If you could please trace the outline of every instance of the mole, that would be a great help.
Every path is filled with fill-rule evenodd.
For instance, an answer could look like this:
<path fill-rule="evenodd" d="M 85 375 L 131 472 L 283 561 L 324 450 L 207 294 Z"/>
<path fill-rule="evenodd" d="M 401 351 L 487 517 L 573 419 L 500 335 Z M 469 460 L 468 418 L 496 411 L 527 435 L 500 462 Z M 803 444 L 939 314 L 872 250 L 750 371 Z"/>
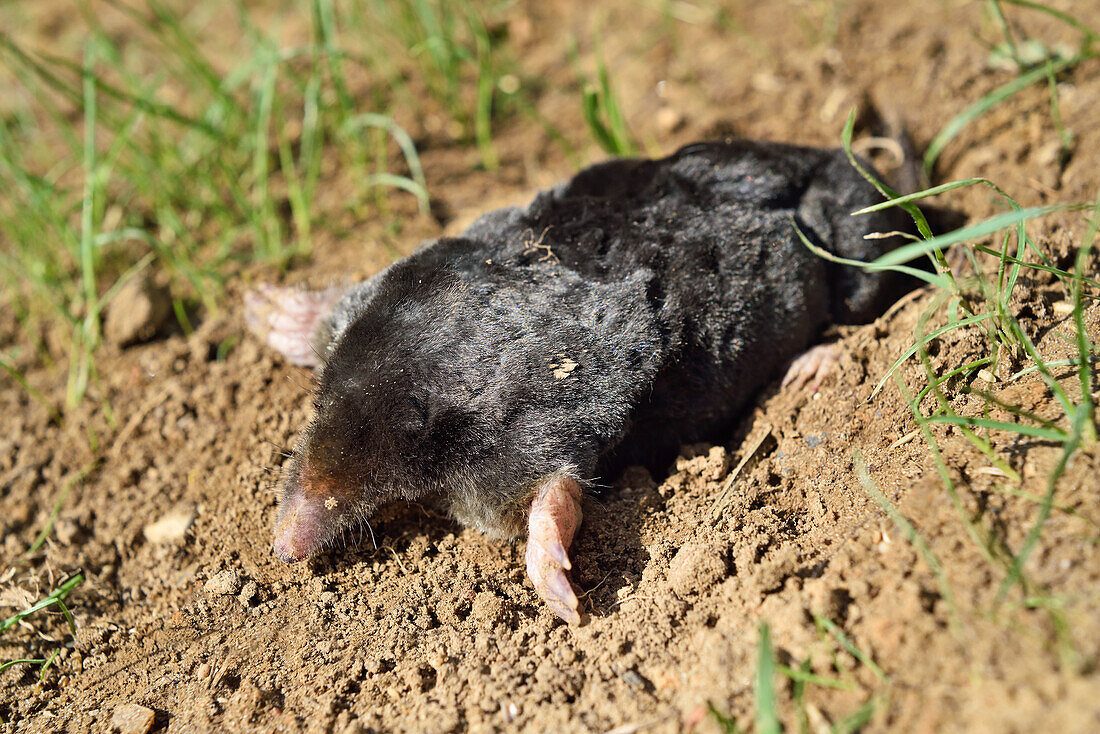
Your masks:
<path fill-rule="evenodd" d="M 908 217 L 894 208 L 856 217 L 851 212 L 882 200 L 841 151 L 732 139 L 692 144 L 663 159 L 616 159 L 590 166 L 522 206 L 487 212 L 458 236 L 433 240 L 361 283 L 317 292 L 263 285 L 244 297 L 248 327 L 292 363 L 318 369 L 313 416 L 283 471 L 273 552 L 288 563 L 313 556 L 388 502 L 438 500 L 458 522 L 502 539 L 526 536 L 526 570 L 535 590 L 555 614 L 571 624 L 580 621 L 579 601 L 568 579 L 570 545 L 581 521 L 584 495 L 622 466 L 671 460 L 680 445 L 720 436 L 785 368 L 788 389 L 818 388 L 838 356 L 835 347 L 815 345 L 828 325 L 869 322 L 911 286 L 888 272 L 871 272 L 821 259 L 799 240 L 794 225 L 819 246 L 843 258 L 867 262 L 902 243 Z"/>

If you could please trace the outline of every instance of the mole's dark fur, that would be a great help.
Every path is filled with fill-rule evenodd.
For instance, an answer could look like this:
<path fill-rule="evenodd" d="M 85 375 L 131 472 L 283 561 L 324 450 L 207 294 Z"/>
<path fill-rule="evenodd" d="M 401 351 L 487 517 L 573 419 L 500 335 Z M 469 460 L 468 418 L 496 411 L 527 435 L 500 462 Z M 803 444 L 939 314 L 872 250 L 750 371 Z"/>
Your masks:
<path fill-rule="evenodd" d="M 439 239 L 348 292 L 323 324 L 317 341 L 324 354 L 315 417 L 289 473 L 292 485 L 307 464 L 328 486 L 354 488 L 351 517 L 364 516 L 389 500 L 441 496 L 459 520 L 500 536 L 521 531 L 533 482 L 563 470 L 583 482 L 599 478 L 609 465 L 668 456 L 681 443 L 717 437 L 794 356 L 811 346 L 828 324 L 869 321 L 901 293 L 892 275 L 835 265 L 813 255 L 798 239 L 791 220 L 821 246 L 846 258 L 868 261 L 900 243 L 898 238 L 864 239 L 864 234 L 908 229 L 895 210 L 852 218 L 850 212 L 881 200 L 841 153 L 776 144 L 731 141 L 691 145 L 662 160 L 617 160 L 590 167 L 563 184 L 539 194 L 527 208 L 504 208 L 481 217 L 459 237 Z"/>

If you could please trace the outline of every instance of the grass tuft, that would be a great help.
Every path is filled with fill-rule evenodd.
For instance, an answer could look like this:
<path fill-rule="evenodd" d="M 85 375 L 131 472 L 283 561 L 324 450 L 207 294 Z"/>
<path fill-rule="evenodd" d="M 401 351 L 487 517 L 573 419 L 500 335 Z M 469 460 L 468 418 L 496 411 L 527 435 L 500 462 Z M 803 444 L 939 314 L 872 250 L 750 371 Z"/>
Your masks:
<path fill-rule="evenodd" d="M 110 5 L 132 25 L 123 42 L 105 30 L 94 13 L 82 13 L 87 30 L 80 60 L 28 48 L 8 28 L 0 32 L 0 65 L 14 80 L 12 113 L 0 120 L 0 229 L 0 277 L 5 301 L 18 315 L 27 343 L 36 345 L 36 360 L 3 358 L 3 368 L 25 387 L 27 366 L 60 362 L 68 366 L 65 406 L 70 409 L 85 399 L 95 382 L 103 316 L 123 282 L 147 266 L 169 282 L 179 327 L 188 334 L 195 305 L 215 310 L 225 279 L 246 263 L 260 261 L 283 267 L 294 257 L 310 254 L 316 222 L 342 214 L 321 199 L 323 160 L 339 161 L 353 169 L 355 196 L 339 198 L 338 206 L 364 216 L 364 206 L 386 207 L 386 191 L 409 192 L 423 212 L 428 209 L 427 185 L 414 143 L 390 113 L 402 91 L 383 85 L 365 103 L 349 80 L 377 70 L 375 60 L 350 48 L 371 42 L 364 17 L 338 17 L 331 0 L 313 0 L 311 41 L 301 46 L 280 47 L 272 36 L 258 29 L 243 4 L 236 7 L 244 60 L 227 68 L 208 55 L 186 17 L 155 0 L 111 0 Z M 480 141 L 488 157 L 491 99 L 480 101 Z M 484 55 L 493 54 L 483 25 L 478 26 Z"/>
<path fill-rule="evenodd" d="M 72 635 L 76 635 L 76 623 L 65 602 L 70 593 L 85 580 L 83 571 L 77 571 L 62 581 L 57 588 L 45 597 L 0 623 L 0 634 L 37 613 L 52 607 L 57 607 L 63 616 Z M 39 674 L 40 681 L 44 679 L 46 671 L 60 653 L 59 647 L 47 658 L 20 658 L 0 663 L 0 672 L 17 665 L 36 664 L 41 666 Z"/>
<path fill-rule="evenodd" d="M 640 149 L 635 137 L 628 127 L 611 80 L 607 65 L 604 59 L 601 46 L 597 43 L 596 54 L 596 76 L 594 80 L 589 77 L 580 68 L 578 48 L 575 37 L 571 42 L 569 56 L 582 82 L 582 110 L 584 119 L 594 139 L 606 153 L 615 156 L 628 156 L 637 155 Z"/>
<path fill-rule="evenodd" d="M 923 169 L 925 176 L 929 176 L 945 147 L 972 122 L 1002 102 L 1040 81 L 1048 81 L 1051 92 L 1050 108 L 1053 122 L 1061 140 L 1063 162 L 1067 159 L 1072 141 L 1072 134 L 1063 127 L 1059 111 L 1056 78 L 1058 74 L 1065 72 L 1100 54 L 1099 37 L 1096 32 L 1070 15 L 1040 3 L 1027 0 L 988 0 L 987 4 L 1004 37 L 1001 47 L 1012 60 L 1019 73 L 1017 77 L 999 86 L 976 101 L 949 121 L 929 145 L 923 157 Z M 1064 56 L 1049 52 L 1040 53 L 1038 63 L 1024 59 L 1021 49 L 1029 45 L 1014 38 L 1010 25 L 1003 11 L 1002 2 L 1043 13 L 1068 25 L 1081 33 L 1078 48 L 1074 53 Z M 1043 46 L 1037 41 L 1030 46 Z"/>
<path fill-rule="evenodd" d="M 1095 409 L 1091 393 L 1095 352 L 1085 327 L 1084 306 L 1100 284 L 1087 276 L 1100 208 L 1100 201 L 1025 208 L 992 182 L 980 177 L 951 182 L 902 196 L 875 178 L 851 153 L 854 111 L 844 128 L 842 143 L 854 166 L 887 200 L 853 213 L 859 215 L 893 206 L 901 207 L 914 219 L 920 238 L 867 263 L 843 260 L 818 249 L 795 227 L 805 245 L 820 256 L 871 271 L 893 271 L 920 278 L 933 290 L 930 304 L 919 317 L 913 344 L 900 355 L 876 384 L 872 399 L 892 375 L 925 440 L 942 482 L 969 535 L 988 562 L 1001 567 L 1004 574 L 995 605 L 1000 606 L 1015 587 L 1023 598 L 1046 598 L 1026 578 L 1025 567 L 1056 504 L 1057 485 L 1075 451 L 1096 441 Z M 1017 549 L 1010 549 L 968 512 L 944 460 L 933 429 L 937 425 L 953 427 L 1011 482 L 1020 482 L 1020 475 L 998 451 L 995 437 L 1007 435 L 1051 442 L 1062 450 L 1041 497 L 1025 494 L 1038 506 L 1031 527 Z M 1078 355 L 1070 360 L 1046 361 L 1017 317 L 1012 301 L 1018 278 L 1025 268 L 1054 276 L 1067 291 L 1072 303 L 1073 343 Z M 977 398 L 981 406 L 975 413 L 959 414 L 945 393 L 947 384 L 968 383 L 981 371 L 995 375 L 1003 364 L 1017 368 L 1013 378 L 1037 372 L 1062 412 L 1058 418 L 1047 419 L 1004 400 L 994 392 L 963 384 L 952 389 Z M 985 97 L 952 120 L 934 140 L 924 160 L 929 172 L 944 145 L 980 113 L 1042 77 L 1052 85 L 1052 114 L 1064 145 L 1071 143 L 1071 135 L 1060 126 L 1054 74 L 1095 54 L 1093 32 L 1075 25 L 1085 34 L 1076 57 L 1047 61 Z M 991 189 L 1010 209 L 946 234 L 934 234 L 916 202 L 976 184 Z M 1028 225 L 1035 220 L 1059 212 L 1087 210 L 1092 214 L 1072 272 L 1057 268 L 1028 234 Z M 858 452 L 855 461 L 860 482 L 919 552 L 933 572 L 947 606 L 953 632 L 962 640 L 959 612 L 942 567 L 928 544 L 877 488 Z M 962 366 L 950 366 L 940 375 L 928 352 L 931 343 L 963 330 L 983 335 L 986 353 Z M 927 384 L 913 396 L 896 371 L 914 357 L 920 363 Z M 1074 366 L 1081 396 L 1075 398 L 1050 369 L 1058 364 Z M 1069 646 L 1067 628 L 1058 604 L 1035 604 L 1049 613 L 1064 649 Z M 960 277 L 947 264 L 945 250 L 960 247 L 973 274 Z M 935 272 L 923 272 L 906 264 L 917 258 L 929 258 Z M 995 248 L 981 243 L 988 237 L 1000 244 Z M 996 14 L 1002 11 L 996 0 L 990 3 Z M 936 318 L 947 323 L 929 328 Z M 1035 3 L 1015 3 L 1039 10 Z M 930 397 L 935 407 L 922 407 Z M 1012 41 L 1005 21 L 1006 42 Z"/>

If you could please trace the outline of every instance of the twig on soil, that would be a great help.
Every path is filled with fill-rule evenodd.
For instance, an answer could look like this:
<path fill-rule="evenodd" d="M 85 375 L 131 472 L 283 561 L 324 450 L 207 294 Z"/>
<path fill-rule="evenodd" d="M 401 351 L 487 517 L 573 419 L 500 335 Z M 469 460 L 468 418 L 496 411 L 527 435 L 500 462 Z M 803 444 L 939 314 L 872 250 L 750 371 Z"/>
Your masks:
<path fill-rule="evenodd" d="M 603 585 L 604 583 L 610 576 L 614 571 L 609 571 L 596 585 L 580 594 L 580 597 L 583 598 L 588 596 Z"/>
<path fill-rule="evenodd" d="M 393 554 L 394 558 L 404 574 L 408 576 L 408 571 L 396 550 L 392 546 L 388 545 L 379 546 L 389 551 Z"/>
<path fill-rule="evenodd" d="M 887 450 L 890 451 L 908 443 L 913 439 L 920 434 L 920 430 L 916 429 L 902 436 L 890 445 Z"/>
<path fill-rule="evenodd" d="M 766 424 L 760 436 L 756 439 L 726 480 L 718 498 L 715 502 L 712 516 L 714 520 L 718 520 L 722 515 L 729 504 L 733 487 L 737 479 L 753 459 L 757 458 L 767 439 L 772 436 L 773 429 L 771 425 Z"/>
<path fill-rule="evenodd" d="M 638 722 L 622 725 L 606 731 L 605 734 L 632 734 L 658 725 L 676 717 L 676 711 L 671 711 L 660 717 L 642 722 Z"/>

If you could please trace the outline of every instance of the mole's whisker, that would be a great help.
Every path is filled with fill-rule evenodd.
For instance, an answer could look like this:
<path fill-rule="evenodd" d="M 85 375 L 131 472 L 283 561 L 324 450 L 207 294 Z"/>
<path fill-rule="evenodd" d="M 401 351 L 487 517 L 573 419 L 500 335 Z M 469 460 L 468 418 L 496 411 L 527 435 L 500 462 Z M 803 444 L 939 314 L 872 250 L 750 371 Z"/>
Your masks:
<path fill-rule="evenodd" d="M 378 547 L 373 530 L 368 519 L 364 518 L 363 520 L 370 534 L 374 550 L 378 550 Z"/>

